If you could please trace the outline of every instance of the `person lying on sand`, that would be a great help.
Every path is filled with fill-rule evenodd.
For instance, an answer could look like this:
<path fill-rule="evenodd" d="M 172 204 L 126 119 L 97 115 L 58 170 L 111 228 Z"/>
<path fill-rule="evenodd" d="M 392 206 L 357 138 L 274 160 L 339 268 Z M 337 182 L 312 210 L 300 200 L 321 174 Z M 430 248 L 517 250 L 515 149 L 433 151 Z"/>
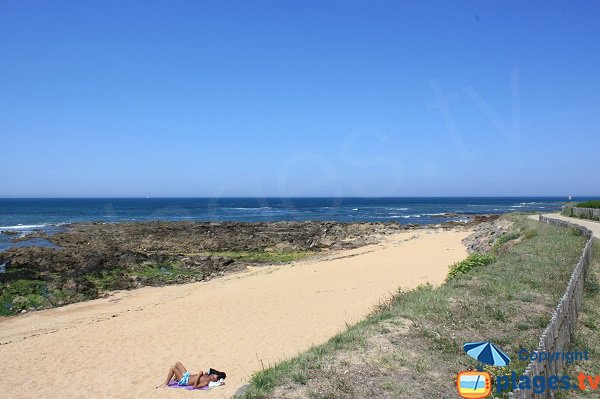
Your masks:
<path fill-rule="evenodd" d="M 174 379 L 177 381 L 179 386 L 192 386 L 194 389 L 208 386 L 211 382 L 215 383 L 220 380 L 222 385 L 223 381 L 226 377 L 226 373 L 210 368 L 208 372 L 202 371 L 197 374 L 190 374 L 181 362 L 177 362 L 170 369 L 165 383 L 156 387 L 157 388 L 168 386 L 170 382 Z"/>

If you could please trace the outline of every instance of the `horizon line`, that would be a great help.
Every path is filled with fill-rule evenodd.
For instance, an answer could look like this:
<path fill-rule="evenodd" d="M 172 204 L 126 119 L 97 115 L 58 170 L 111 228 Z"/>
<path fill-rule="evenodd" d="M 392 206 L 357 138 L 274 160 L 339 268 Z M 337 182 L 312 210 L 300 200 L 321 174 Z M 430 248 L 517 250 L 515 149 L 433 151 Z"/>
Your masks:
<path fill-rule="evenodd" d="M 113 196 L 60 196 L 56 197 L 52 196 L 46 197 L 0 197 L 0 200 L 40 199 L 295 199 L 329 199 L 333 198 L 338 199 L 399 199 L 422 198 L 564 198 L 568 200 L 569 195 L 469 195 L 464 196 L 458 195 L 430 195 L 428 196 L 254 196 L 222 196 L 218 197 L 214 196 Z M 570 195 L 573 198 L 589 198 L 596 197 L 600 198 L 600 195 Z"/>

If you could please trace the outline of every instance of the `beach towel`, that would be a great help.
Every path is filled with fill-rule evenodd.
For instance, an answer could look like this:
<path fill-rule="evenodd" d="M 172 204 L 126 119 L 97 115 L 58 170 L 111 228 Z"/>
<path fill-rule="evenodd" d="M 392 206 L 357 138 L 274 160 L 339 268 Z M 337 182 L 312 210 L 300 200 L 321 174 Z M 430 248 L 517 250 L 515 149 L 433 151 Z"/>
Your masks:
<path fill-rule="evenodd" d="M 168 386 L 170 388 L 179 388 L 189 390 L 208 390 L 217 386 L 223 385 L 224 381 L 222 379 L 216 382 L 209 382 L 209 385 L 204 387 L 195 389 L 193 386 L 189 385 L 183 386 L 179 386 L 177 381 L 171 381 Z"/>

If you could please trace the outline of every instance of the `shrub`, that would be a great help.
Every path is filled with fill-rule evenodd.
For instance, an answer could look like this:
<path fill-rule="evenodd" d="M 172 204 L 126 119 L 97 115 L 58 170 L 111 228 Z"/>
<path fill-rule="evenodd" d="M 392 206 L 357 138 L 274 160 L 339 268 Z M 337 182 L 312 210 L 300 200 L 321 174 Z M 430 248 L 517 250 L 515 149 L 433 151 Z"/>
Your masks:
<path fill-rule="evenodd" d="M 523 235 L 525 239 L 530 239 L 535 237 L 538 235 L 538 231 L 534 229 L 527 229 L 524 233 Z"/>
<path fill-rule="evenodd" d="M 454 264 L 450 266 L 450 269 L 446 281 L 448 281 L 454 278 L 460 274 L 466 274 L 471 270 L 475 268 L 487 265 L 491 263 L 495 260 L 495 256 L 492 254 L 488 254 L 472 253 L 465 259 Z"/>
<path fill-rule="evenodd" d="M 573 208 L 575 205 L 574 203 L 570 202 L 563 206 L 561 213 L 561 215 L 571 217 L 573 216 Z"/>
<path fill-rule="evenodd" d="M 583 208 L 591 208 L 600 209 L 600 200 L 591 200 L 593 201 L 588 201 L 576 204 L 576 207 Z"/>

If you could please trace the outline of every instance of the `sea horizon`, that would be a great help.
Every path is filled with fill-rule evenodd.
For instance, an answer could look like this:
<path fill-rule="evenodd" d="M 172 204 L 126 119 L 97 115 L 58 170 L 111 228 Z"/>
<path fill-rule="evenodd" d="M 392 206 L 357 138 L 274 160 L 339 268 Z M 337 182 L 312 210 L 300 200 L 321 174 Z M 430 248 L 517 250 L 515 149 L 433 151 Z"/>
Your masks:
<path fill-rule="evenodd" d="M 0 200 L 30 200 L 81 199 L 260 199 L 264 198 L 271 199 L 293 199 L 297 198 L 308 199 L 403 199 L 428 198 L 553 198 L 563 198 L 568 201 L 569 195 L 474 195 L 470 196 L 466 195 L 450 195 L 396 196 L 323 196 L 319 195 L 309 196 L 280 196 L 275 195 L 271 196 L 251 197 L 253 196 L 42 196 L 38 197 L 34 196 L 30 196 L 0 197 Z M 599 198 L 600 194 L 596 195 L 570 195 L 574 200 L 581 199 L 589 200 L 591 198 Z"/>
<path fill-rule="evenodd" d="M 230 221 L 253 222 L 297 221 L 378 222 L 398 222 L 404 224 L 434 224 L 452 220 L 461 221 L 470 215 L 485 214 L 501 214 L 513 211 L 538 212 L 558 211 L 569 198 L 565 196 L 443 196 L 425 197 L 198 197 L 134 197 L 0 198 L 0 231 L 16 230 L 25 235 L 31 230 L 80 222 L 104 222 L 109 223 L 147 221 Z M 574 197 L 574 200 L 585 200 L 596 198 L 592 196 Z"/>

